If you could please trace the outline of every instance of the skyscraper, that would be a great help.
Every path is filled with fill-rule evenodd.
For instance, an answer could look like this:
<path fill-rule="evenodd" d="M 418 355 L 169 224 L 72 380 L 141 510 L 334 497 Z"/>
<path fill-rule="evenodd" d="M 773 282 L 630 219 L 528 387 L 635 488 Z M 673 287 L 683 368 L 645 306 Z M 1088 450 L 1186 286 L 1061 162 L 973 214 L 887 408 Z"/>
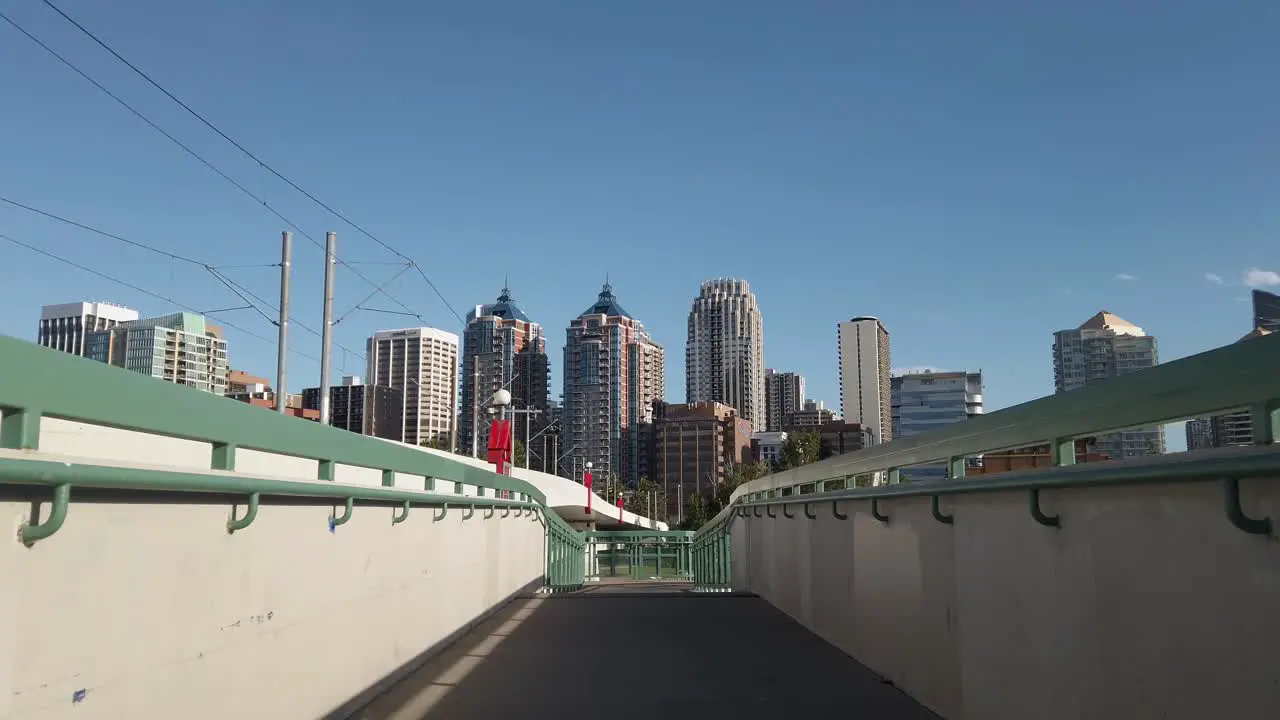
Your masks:
<path fill-rule="evenodd" d="M 459 420 L 460 438 L 464 448 L 470 448 L 474 426 L 477 446 L 482 457 L 488 442 L 489 424 L 486 409 L 494 393 L 503 387 L 512 393 L 513 410 L 535 409 L 542 413 L 531 421 L 528 413 L 513 414 L 515 438 L 523 440 L 527 423 L 532 422 L 531 430 L 542 427 L 548 420 L 548 366 L 543 331 L 540 325 L 531 321 L 513 300 L 509 288 L 504 287 L 495 303 L 475 306 L 468 314 L 463 337 L 463 354 L 461 364 L 461 412 Z"/>
<path fill-rule="evenodd" d="M 664 398 L 664 352 L 662 347 L 651 340 L 641 322 L 629 315 L 618 302 L 610 285 L 606 282 L 596 302 L 568 325 L 564 350 L 564 403 L 562 411 L 562 453 L 593 464 L 592 473 L 600 481 L 614 480 L 629 485 L 637 481 L 641 462 L 640 423 L 649 421 L 653 401 Z"/>
<path fill-rule="evenodd" d="M 749 420 L 754 430 L 764 430 L 767 424 L 766 408 L 762 317 L 755 297 L 745 279 L 717 279 L 703 282 L 689 314 L 686 353 L 686 403 L 719 402 L 735 409 L 739 417 Z"/>
<path fill-rule="evenodd" d="M 893 437 L 891 410 L 891 391 L 889 345 L 889 335 L 881 322 L 875 317 L 861 316 L 838 324 L 838 353 L 841 413 L 845 421 L 859 424 L 872 432 L 872 444 L 888 443 Z"/>
<path fill-rule="evenodd" d="M 1253 329 L 1261 329 L 1271 332 L 1280 331 L 1280 295 L 1258 289 L 1254 289 L 1251 294 L 1253 310 Z"/>
<path fill-rule="evenodd" d="M 171 382 L 219 395 L 226 395 L 229 371 L 226 341 L 222 338 L 222 328 L 209 322 L 202 316 L 187 311 L 159 317 L 120 322 L 106 330 L 86 333 L 84 337 L 84 357 Z"/>
<path fill-rule="evenodd" d="M 805 396 L 805 380 L 803 376 L 793 372 L 778 372 L 772 369 L 767 369 L 765 377 L 765 398 L 766 430 L 773 432 L 781 431 L 784 417 L 803 408 Z"/>
<path fill-rule="evenodd" d="M 932 430 L 945 425 L 981 415 L 983 411 L 983 382 L 981 372 L 939 372 L 929 371 L 891 377 L 891 391 L 893 438 L 903 438 Z M 946 476 L 946 464 L 932 464 L 907 468 L 903 472 L 913 480 L 940 479 Z"/>
<path fill-rule="evenodd" d="M 1253 419 L 1250 410 L 1241 410 L 1234 412 L 1187 420 L 1186 429 L 1187 451 L 1234 446 L 1248 446 L 1254 444 Z M 1254 319 L 1255 329 L 1241 338 L 1238 342 L 1244 342 L 1271 334 L 1266 322 L 1267 316 L 1265 305 L 1259 312 L 1258 294 L 1255 290 Z M 1280 319 L 1280 311 L 1269 316 L 1274 319 Z M 1280 299 L 1269 293 L 1261 293 L 1275 298 Z"/>
<path fill-rule="evenodd" d="M 1074 390 L 1095 382 L 1143 370 L 1158 364 L 1157 341 L 1139 327 L 1105 310 L 1098 313 L 1076 329 L 1057 331 L 1053 345 L 1055 389 L 1059 393 Z M 1098 435 L 1094 445 L 1096 451 L 1114 459 L 1164 453 L 1165 447 L 1163 433 L 1158 425 Z"/>
<path fill-rule="evenodd" d="M 81 356 L 85 355 L 85 338 L 88 333 L 107 330 L 123 322 L 139 320 L 139 311 L 103 302 L 79 302 L 67 304 L 43 306 L 38 332 L 37 344 Z"/>
<path fill-rule="evenodd" d="M 418 446 L 430 443 L 452 447 L 455 441 L 458 380 L 458 338 L 455 334 L 429 327 L 379 331 L 367 341 L 367 373 L 369 384 L 391 387 L 402 391 L 403 404 L 400 415 L 403 425 L 401 436 L 405 443 Z"/>

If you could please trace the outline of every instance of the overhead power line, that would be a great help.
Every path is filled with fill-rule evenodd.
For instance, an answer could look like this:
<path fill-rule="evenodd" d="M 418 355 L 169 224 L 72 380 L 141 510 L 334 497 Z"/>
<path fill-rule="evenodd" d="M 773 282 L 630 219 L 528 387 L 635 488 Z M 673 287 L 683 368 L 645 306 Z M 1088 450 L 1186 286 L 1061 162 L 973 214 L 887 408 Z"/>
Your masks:
<path fill-rule="evenodd" d="M 128 288 L 186 311 L 201 314 L 209 314 L 241 309 L 235 308 L 203 312 L 172 298 L 152 291 L 135 284 L 96 270 L 3 233 L 0 233 L 0 239 L 4 240 L 46 257 Z M 274 346 L 276 341 L 220 318 L 219 323 Z M 291 348 L 289 352 L 319 363 L 318 357 Z"/>
<path fill-rule="evenodd" d="M 207 127 L 261 166 L 264 169 L 339 219 L 376 243 L 415 267 L 420 275 L 446 307 L 460 323 L 465 322 L 432 281 L 413 259 L 379 238 L 280 172 L 253 153 L 175 95 L 89 30 L 49 0 L 42 0 L 43 3 L 151 85 L 181 107 Z"/>
<path fill-rule="evenodd" d="M 22 203 L 0 195 L 0 202 L 13 206 L 68 225 L 178 261 L 201 267 L 207 271 L 249 306 L 235 309 L 253 309 L 274 325 L 278 325 L 278 320 L 266 314 L 257 303 L 259 303 L 278 315 L 278 307 L 254 293 L 243 285 L 227 277 L 222 271 L 231 268 L 279 267 L 279 263 L 271 264 L 216 266 L 191 257 L 177 254 L 149 244 L 138 241 L 38 208 Z M 319 337 L 319 332 L 291 316 L 290 322 L 305 331 Z M 336 346 L 348 353 L 362 359 L 363 355 L 336 342 Z"/>
<path fill-rule="evenodd" d="M 103 85 L 79 67 L 28 31 L 0 10 L 0 18 L 107 96 L 234 187 L 257 203 L 318 248 L 324 251 L 325 245 L 300 227 L 263 198 L 259 197 L 218 167 L 167 131 Z M 345 267 L 361 280 L 372 287 L 378 288 L 379 284 L 370 279 L 348 262 L 337 256 L 336 262 Z M 425 319 L 387 291 L 380 289 L 380 293 L 425 324 Z"/>

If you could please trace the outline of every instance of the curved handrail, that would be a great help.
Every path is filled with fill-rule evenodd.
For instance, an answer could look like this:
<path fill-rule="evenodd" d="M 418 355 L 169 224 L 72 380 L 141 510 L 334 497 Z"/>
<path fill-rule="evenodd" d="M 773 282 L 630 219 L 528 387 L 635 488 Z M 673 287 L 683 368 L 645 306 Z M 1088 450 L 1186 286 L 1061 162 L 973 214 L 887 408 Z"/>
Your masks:
<path fill-rule="evenodd" d="M 216 447 L 214 462 L 221 469 L 233 469 L 235 449 L 242 448 L 317 461 L 317 477 L 329 480 L 335 463 L 447 480 L 479 487 L 523 493 L 543 502 L 543 494 L 529 482 L 399 443 L 390 443 L 314 422 L 270 412 L 243 403 L 171 383 L 157 382 L 154 378 L 103 363 L 89 362 L 82 358 L 9 337 L 0 337 L 0 406 L 6 417 L 21 415 L 25 436 L 38 435 L 39 417 L 52 417 L 103 426 L 210 443 Z M 0 447 L 25 447 L 6 440 Z"/>
<path fill-rule="evenodd" d="M 950 462 L 994 451 L 1049 444 L 1062 466 L 1074 462 L 1073 439 L 1103 432 L 1153 425 L 1251 407 L 1257 417 L 1272 417 L 1280 406 L 1280 373 L 1275 372 L 1276 357 L 1280 357 L 1280 333 L 1249 339 L 1065 393 L 1056 394 L 926 432 L 763 477 L 737 487 L 731 495 L 731 502 L 747 496 L 761 501 L 761 493 L 793 488 L 798 495 L 801 486 L 879 473 L 891 474 L 899 468 L 935 462 Z M 1272 442 L 1280 428 L 1273 423 L 1265 442 Z"/>

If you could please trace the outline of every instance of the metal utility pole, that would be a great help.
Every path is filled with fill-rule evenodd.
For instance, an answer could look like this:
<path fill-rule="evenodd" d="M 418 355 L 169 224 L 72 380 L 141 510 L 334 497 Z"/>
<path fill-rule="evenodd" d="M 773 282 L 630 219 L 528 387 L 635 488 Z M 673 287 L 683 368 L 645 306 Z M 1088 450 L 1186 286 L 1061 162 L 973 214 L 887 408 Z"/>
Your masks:
<path fill-rule="evenodd" d="M 320 424 L 329 425 L 330 417 L 331 351 L 332 345 L 333 307 L 334 291 L 333 287 L 336 262 L 336 232 L 326 232 L 326 251 L 324 285 L 320 391 Z"/>
<path fill-rule="evenodd" d="M 473 401 L 471 411 L 471 457 L 478 458 L 478 441 L 479 407 L 480 403 L 479 396 L 479 365 L 477 361 L 473 360 L 473 391 L 472 395 Z"/>
<path fill-rule="evenodd" d="M 278 331 L 278 354 L 276 388 L 276 410 L 282 413 L 286 411 L 288 394 L 287 385 L 287 362 L 288 328 L 290 308 L 291 244 L 292 237 L 290 231 L 283 231 L 282 236 L 280 295 Z"/>

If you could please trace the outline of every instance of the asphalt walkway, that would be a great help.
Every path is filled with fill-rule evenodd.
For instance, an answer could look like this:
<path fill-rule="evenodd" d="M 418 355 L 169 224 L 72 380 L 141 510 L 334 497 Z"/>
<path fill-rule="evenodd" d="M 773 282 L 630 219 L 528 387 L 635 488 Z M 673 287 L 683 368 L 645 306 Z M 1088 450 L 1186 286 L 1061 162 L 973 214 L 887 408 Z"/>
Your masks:
<path fill-rule="evenodd" d="M 845 718 L 899 720 L 936 720 L 937 716 L 756 596 L 732 594 L 692 594 L 687 587 L 665 583 L 596 586 L 570 595 L 519 598 L 355 716 L 361 720 L 478 719 L 681 719 Z"/>

